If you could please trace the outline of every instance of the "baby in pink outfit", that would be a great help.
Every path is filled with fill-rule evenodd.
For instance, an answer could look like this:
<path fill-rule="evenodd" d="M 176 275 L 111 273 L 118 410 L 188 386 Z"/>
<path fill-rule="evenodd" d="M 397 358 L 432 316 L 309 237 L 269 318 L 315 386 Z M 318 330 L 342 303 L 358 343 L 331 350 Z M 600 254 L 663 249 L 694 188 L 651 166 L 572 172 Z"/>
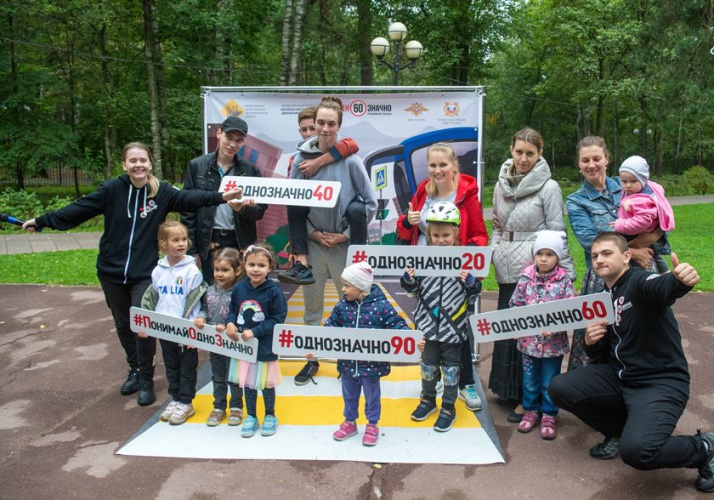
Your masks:
<path fill-rule="evenodd" d="M 618 218 L 613 224 L 616 231 L 630 240 L 643 232 L 652 232 L 658 228 L 665 232 L 664 236 L 652 246 L 657 256 L 671 253 L 671 248 L 666 237 L 666 233 L 675 227 L 672 207 L 666 198 L 663 187 L 654 181 L 649 180 L 649 167 L 646 160 L 639 156 L 631 156 L 624 161 L 619 170 L 621 184 L 623 192 L 618 211 Z M 659 272 L 666 272 L 668 268 L 660 256 L 657 260 L 657 268 Z"/>

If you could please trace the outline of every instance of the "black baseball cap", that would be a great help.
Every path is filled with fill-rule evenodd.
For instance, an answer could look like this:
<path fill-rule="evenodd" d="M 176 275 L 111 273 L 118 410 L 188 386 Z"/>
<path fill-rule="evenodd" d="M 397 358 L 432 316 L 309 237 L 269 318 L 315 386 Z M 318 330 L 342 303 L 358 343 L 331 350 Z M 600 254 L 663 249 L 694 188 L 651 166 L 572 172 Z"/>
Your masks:
<path fill-rule="evenodd" d="M 236 116 L 231 116 L 227 117 L 221 125 L 222 132 L 226 133 L 234 131 L 238 131 L 247 136 L 248 132 L 248 126 L 246 122 L 242 119 Z"/>

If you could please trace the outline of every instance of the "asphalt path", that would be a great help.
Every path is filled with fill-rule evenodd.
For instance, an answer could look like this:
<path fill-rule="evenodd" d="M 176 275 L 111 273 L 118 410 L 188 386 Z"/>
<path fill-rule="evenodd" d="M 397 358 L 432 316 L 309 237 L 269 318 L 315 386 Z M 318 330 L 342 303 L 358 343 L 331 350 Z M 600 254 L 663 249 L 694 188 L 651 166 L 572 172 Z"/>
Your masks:
<path fill-rule="evenodd" d="M 157 366 L 157 403 L 149 407 L 137 407 L 134 396 L 120 396 L 118 388 L 125 375 L 125 366 L 101 289 L 94 287 L 55 287 L 35 285 L 0 285 L 3 299 L 0 321 L 0 498 L 58 499 L 75 498 L 143 499 L 284 498 L 294 499 L 337 498 L 441 499 L 494 498 L 602 499 L 639 498 L 703 498 L 694 488 L 696 470 L 681 469 L 641 472 L 624 465 L 619 459 L 601 462 L 589 458 L 587 450 L 601 438 L 565 411 L 558 416 L 558 438 L 545 442 L 534 432 L 523 436 L 505 419 L 510 409 L 496 405 L 494 396 L 487 392 L 486 409 L 492 417 L 507 464 L 483 466 L 380 464 L 341 462 L 226 460 L 203 460 L 117 456 L 113 454 L 152 417 L 167 396 L 163 367 Z M 711 321 L 712 294 L 691 293 L 674 305 L 692 372 L 691 400 L 675 432 L 686 434 L 712 429 L 714 410 L 714 370 L 711 360 L 714 353 L 714 326 Z M 488 343 L 480 351 L 479 377 L 485 387 L 490 369 L 492 348 Z M 483 295 L 483 311 L 494 310 L 496 294 L 488 292 Z M 434 454 L 449 454 L 449 449 L 433 449 Z"/>

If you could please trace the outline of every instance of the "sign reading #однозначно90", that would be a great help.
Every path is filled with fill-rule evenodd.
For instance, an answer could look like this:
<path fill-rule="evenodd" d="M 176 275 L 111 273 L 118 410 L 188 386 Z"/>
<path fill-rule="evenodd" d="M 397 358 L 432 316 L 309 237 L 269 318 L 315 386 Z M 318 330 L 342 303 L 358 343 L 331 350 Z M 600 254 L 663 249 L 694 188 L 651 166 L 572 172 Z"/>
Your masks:
<path fill-rule="evenodd" d="M 369 329 L 361 328 L 322 327 L 287 324 L 279 324 L 274 326 L 273 341 L 273 352 L 279 355 L 336 359 L 345 359 L 362 361 L 409 362 L 418 362 L 421 354 L 417 347 L 418 342 L 423 338 L 423 332 L 416 330 Z"/>

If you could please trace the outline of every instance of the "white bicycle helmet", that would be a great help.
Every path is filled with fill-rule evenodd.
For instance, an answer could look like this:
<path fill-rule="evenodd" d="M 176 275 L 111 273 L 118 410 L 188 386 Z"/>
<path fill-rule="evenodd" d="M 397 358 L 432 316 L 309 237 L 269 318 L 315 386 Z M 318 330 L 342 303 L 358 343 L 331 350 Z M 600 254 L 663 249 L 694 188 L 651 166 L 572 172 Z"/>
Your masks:
<path fill-rule="evenodd" d="M 427 213 L 426 222 L 433 222 L 450 223 L 460 227 L 461 219 L 459 210 L 452 202 L 445 202 L 438 202 L 430 207 Z"/>

